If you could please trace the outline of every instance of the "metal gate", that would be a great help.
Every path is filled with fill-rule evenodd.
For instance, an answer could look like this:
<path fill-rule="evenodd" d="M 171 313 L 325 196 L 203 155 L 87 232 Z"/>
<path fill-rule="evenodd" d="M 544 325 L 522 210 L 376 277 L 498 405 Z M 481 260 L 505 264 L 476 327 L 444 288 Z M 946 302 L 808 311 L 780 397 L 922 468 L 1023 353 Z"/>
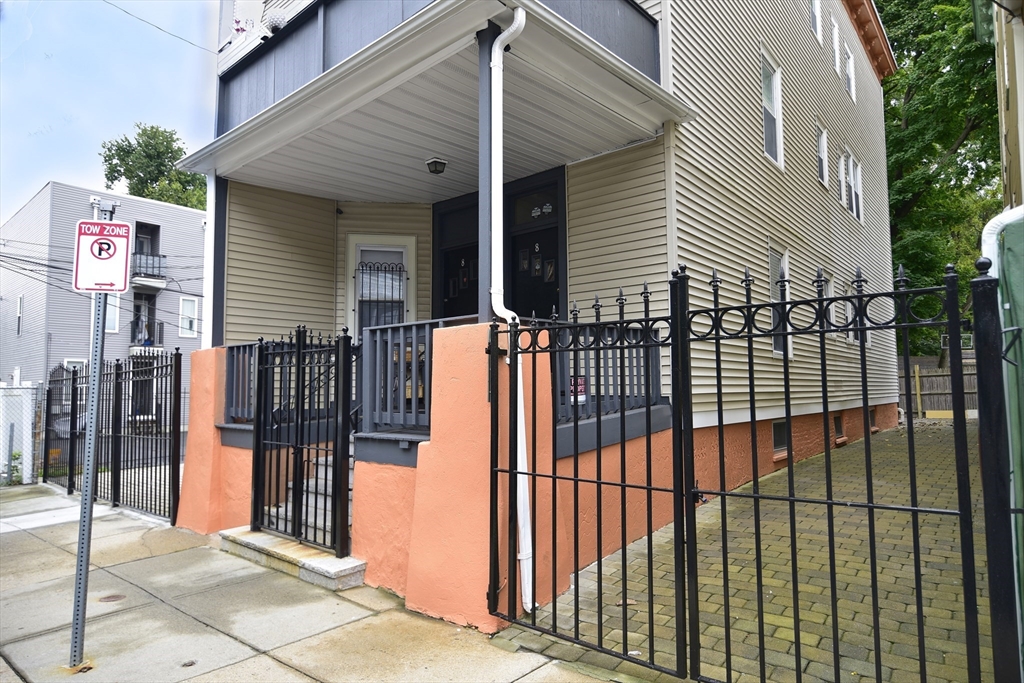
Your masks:
<path fill-rule="evenodd" d="M 755 302 L 753 277 L 726 286 L 714 272 L 698 290 L 683 267 L 671 280 L 668 316 L 651 316 L 648 295 L 630 317 L 621 293 L 616 316 L 602 322 L 596 301 L 593 322 L 572 321 L 493 328 L 491 342 L 492 476 L 490 611 L 503 619 L 648 668 L 703 681 L 735 681 L 743 674 L 765 681 L 871 679 L 1019 680 L 1018 624 L 1013 591 L 1009 498 L 1002 455 L 990 447 L 1000 426 L 965 419 L 960 318 L 957 275 L 949 268 L 943 286 L 911 290 L 901 270 L 893 291 L 871 292 L 859 269 L 842 296 L 819 269 L 806 298 L 794 298 L 786 273 L 780 270 L 771 301 Z M 933 328 L 946 337 L 953 384 L 953 418 L 942 425 L 919 420 L 907 409 L 896 429 L 896 363 L 909 375 L 909 336 L 914 328 Z M 980 295 L 984 277 L 974 280 L 977 342 L 980 408 L 995 397 L 994 370 L 981 361 L 1002 356 L 997 307 Z M 662 417 L 656 384 L 671 379 L 669 418 Z M 661 355 L 672 370 L 665 378 L 653 360 Z M 982 506 L 981 472 L 988 529 L 975 511 Z"/>
<path fill-rule="evenodd" d="M 125 359 L 104 362 L 101 372 L 97 435 L 95 496 L 99 499 L 168 519 L 174 525 L 177 514 L 182 456 L 182 419 L 181 354 L 154 351 L 133 355 Z M 85 454 L 86 404 L 90 369 L 60 365 L 51 370 L 47 384 L 45 411 L 45 428 L 41 470 L 43 481 L 59 485 L 71 494 L 80 489 Z"/>
<path fill-rule="evenodd" d="M 334 337 L 313 336 L 301 325 L 287 340 L 271 341 L 260 340 L 257 347 L 253 463 L 252 529 L 277 532 L 307 543 L 332 550 L 340 558 L 349 553 L 348 504 L 354 357 L 350 338 L 347 333 Z"/>

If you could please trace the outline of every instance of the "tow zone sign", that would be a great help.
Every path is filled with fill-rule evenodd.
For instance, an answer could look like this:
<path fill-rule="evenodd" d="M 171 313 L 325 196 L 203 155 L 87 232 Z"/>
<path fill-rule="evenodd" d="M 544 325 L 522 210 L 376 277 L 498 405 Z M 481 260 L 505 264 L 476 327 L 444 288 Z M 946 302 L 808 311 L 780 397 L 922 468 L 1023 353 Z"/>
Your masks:
<path fill-rule="evenodd" d="M 73 282 L 73 290 L 81 292 L 120 293 L 127 291 L 129 258 L 131 241 L 131 226 L 126 223 L 84 220 L 78 222 L 74 261 Z"/>

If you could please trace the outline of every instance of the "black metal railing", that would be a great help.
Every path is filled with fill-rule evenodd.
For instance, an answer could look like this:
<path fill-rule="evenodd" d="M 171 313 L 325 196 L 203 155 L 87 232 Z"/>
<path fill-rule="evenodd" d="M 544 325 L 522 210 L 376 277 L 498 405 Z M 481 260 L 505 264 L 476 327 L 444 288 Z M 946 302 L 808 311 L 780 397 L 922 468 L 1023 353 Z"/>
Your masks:
<path fill-rule="evenodd" d="M 673 676 L 705 681 L 736 680 L 742 673 L 762 681 L 809 676 L 836 681 L 848 678 L 850 633 L 858 633 L 861 674 L 881 681 L 897 674 L 926 681 L 930 674 L 980 682 L 991 657 L 997 680 L 1019 681 L 1019 648 L 1012 565 L 1012 523 L 1020 511 L 1010 505 L 1005 417 L 994 377 L 1001 376 L 1003 345 L 994 277 L 974 281 L 976 343 L 989 354 L 978 369 L 982 477 L 988 546 L 988 595 L 977 582 L 987 568 L 973 541 L 980 504 L 975 426 L 966 419 L 960 337 L 963 327 L 955 268 L 949 266 L 942 286 L 910 289 L 901 269 L 892 290 L 872 291 L 858 268 L 845 296 L 825 296 L 827 281 L 819 270 L 805 297 L 794 296 L 786 272 L 779 272 L 777 300 L 755 303 L 751 273 L 727 288 L 713 270 L 700 296 L 710 306 L 691 305 L 691 276 L 683 267 L 671 278 L 669 315 L 628 319 L 620 302 L 618 319 L 590 322 L 492 328 L 489 347 L 492 427 L 489 610 L 501 618 Z M 934 328 L 948 336 L 954 413 L 947 428 L 920 422 L 906 405 L 903 428 L 896 432 L 896 363 L 909 375 L 909 334 L 914 328 Z M 583 444 L 579 402 L 572 403 L 575 439 L 569 460 L 559 452 L 560 407 L 558 355 L 582 355 L 586 350 L 601 367 L 579 391 L 602 407 L 610 389 L 605 366 L 616 365 L 619 397 L 644 401 L 645 430 L 627 442 L 630 410 L 595 422 L 607 432 Z M 671 358 L 671 432 L 657 432 L 653 357 L 630 348 L 654 348 Z M 638 376 L 644 391 L 630 392 L 630 358 L 648 363 Z M 957 663 L 931 656 L 951 641 L 959 642 Z M 978 627 L 987 611 L 991 616 L 991 646 Z M 843 443 L 836 442 L 835 415 L 846 422 Z M 929 609 L 937 600 L 950 607 L 940 615 Z"/>
<path fill-rule="evenodd" d="M 313 336 L 301 325 L 287 340 L 269 341 L 260 340 L 256 348 L 256 396 L 254 414 L 252 529 L 277 532 L 311 544 L 331 549 L 339 558 L 349 553 L 349 530 L 348 507 L 353 371 L 351 338 L 346 334 L 333 337 Z"/>
<path fill-rule="evenodd" d="M 156 320 L 150 317 L 136 317 L 132 319 L 130 327 L 130 345 L 137 347 L 162 347 L 164 343 L 164 322 Z"/>
<path fill-rule="evenodd" d="M 470 316 L 364 328 L 363 333 L 362 354 L 362 433 L 369 433 L 393 430 L 428 430 L 430 423 L 433 330 L 444 327 L 475 322 L 476 316 Z"/>
<path fill-rule="evenodd" d="M 257 343 L 250 344 L 232 345 L 226 347 L 225 410 L 225 423 L 252 423 L 254 416 L 256 367 Z"/>
<path fill-rule="evenodd" d="M 167 268 L 167 256 L 161 255 L 138 253 L 133 253 L 131 261 L 131 276 L 136 276 L 162 278 L 166 278 Z"/>
<path fill-rule="evenodd" d="M 117 506 L 124 506 L 169 519 L 173 525 L 176 520 L 183 448 L 182 437 L 183 392 L 181 385 L 181 354 L 152 351 L 105 363 L 101 369 L 96 451 L 96 497 Z M 47 389 L 46 416 L 42 470 L 43 481 L 59 485 L 70 494 L 80 489 L 84 463 L 87 410 L 86 400 L 90 369 L 79 370 L 58 366 L 50 372 Z"/>

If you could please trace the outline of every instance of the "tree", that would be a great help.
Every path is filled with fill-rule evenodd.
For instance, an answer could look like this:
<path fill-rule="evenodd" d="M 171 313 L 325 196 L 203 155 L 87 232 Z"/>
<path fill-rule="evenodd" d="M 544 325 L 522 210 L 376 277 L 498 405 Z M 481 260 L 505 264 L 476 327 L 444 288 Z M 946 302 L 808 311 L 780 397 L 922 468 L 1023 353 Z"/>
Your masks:
<path fill-rule="evenodd" d="M 110 190 L 115 183 L 124 180 L 130 195 L 148 198 L 198 209 L 206 209 L 206 178 L 201 174 L 182 172 L 173 165 L 185 155 L 185 149 L 175 131 L 162 128 L 158 126 L 135 123 L 136 134 L 133 140 L 126 136 L 101 143 L 106 188 Z"/>
<path fill-rule="evenodd" d="M 947 263 L 954 263 L 961 275 L 961 303 L 969 309 L 968 284 L 982 226 L 1001 208 L 996 192 L 999 180 L 999 141 L 994 48 L 974 41 L 971 0 L 881 0 L 878 5 L 899 69 L 884 82 L 890 221 L 894 263 L 904 265 L 912 286 L 939 285 Z M 925 329 L 912 335 L 912 353 L 938 354 L 938 336 Z"/>

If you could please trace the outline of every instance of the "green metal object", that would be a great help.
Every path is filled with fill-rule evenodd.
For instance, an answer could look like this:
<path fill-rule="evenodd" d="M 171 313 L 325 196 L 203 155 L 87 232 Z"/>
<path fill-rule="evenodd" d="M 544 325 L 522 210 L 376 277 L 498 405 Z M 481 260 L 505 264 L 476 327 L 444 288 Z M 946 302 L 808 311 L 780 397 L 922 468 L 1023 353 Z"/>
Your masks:
<path fill-rule="evenodd" d="M 998 277 L 1006 362 L 1003 363 L 1009 437 L 1011 500 L 1011 506 L 1016 509 L 1024 508 L 1024 343 L 1020 331 L 1024 324 L 1024 206 L 1002 212 L 986 226 L 982 239 L 982 253 L 993 261 L 992 274 Z M 1018 617 L 1024 619 L 1024 514 L 1012 514 L 1016 565 Z M 1021 655 L 1024 662 L 1024 642 L 1021 642 Z"/>
<path fill-rule="evenodd" d="M 977 42 L 991 45 L 995 45 L 994 24 L 994 14 L 993 3 L 989 0 L 972 0 L 972 4 L 974 24 L 974 35 Z"/>

